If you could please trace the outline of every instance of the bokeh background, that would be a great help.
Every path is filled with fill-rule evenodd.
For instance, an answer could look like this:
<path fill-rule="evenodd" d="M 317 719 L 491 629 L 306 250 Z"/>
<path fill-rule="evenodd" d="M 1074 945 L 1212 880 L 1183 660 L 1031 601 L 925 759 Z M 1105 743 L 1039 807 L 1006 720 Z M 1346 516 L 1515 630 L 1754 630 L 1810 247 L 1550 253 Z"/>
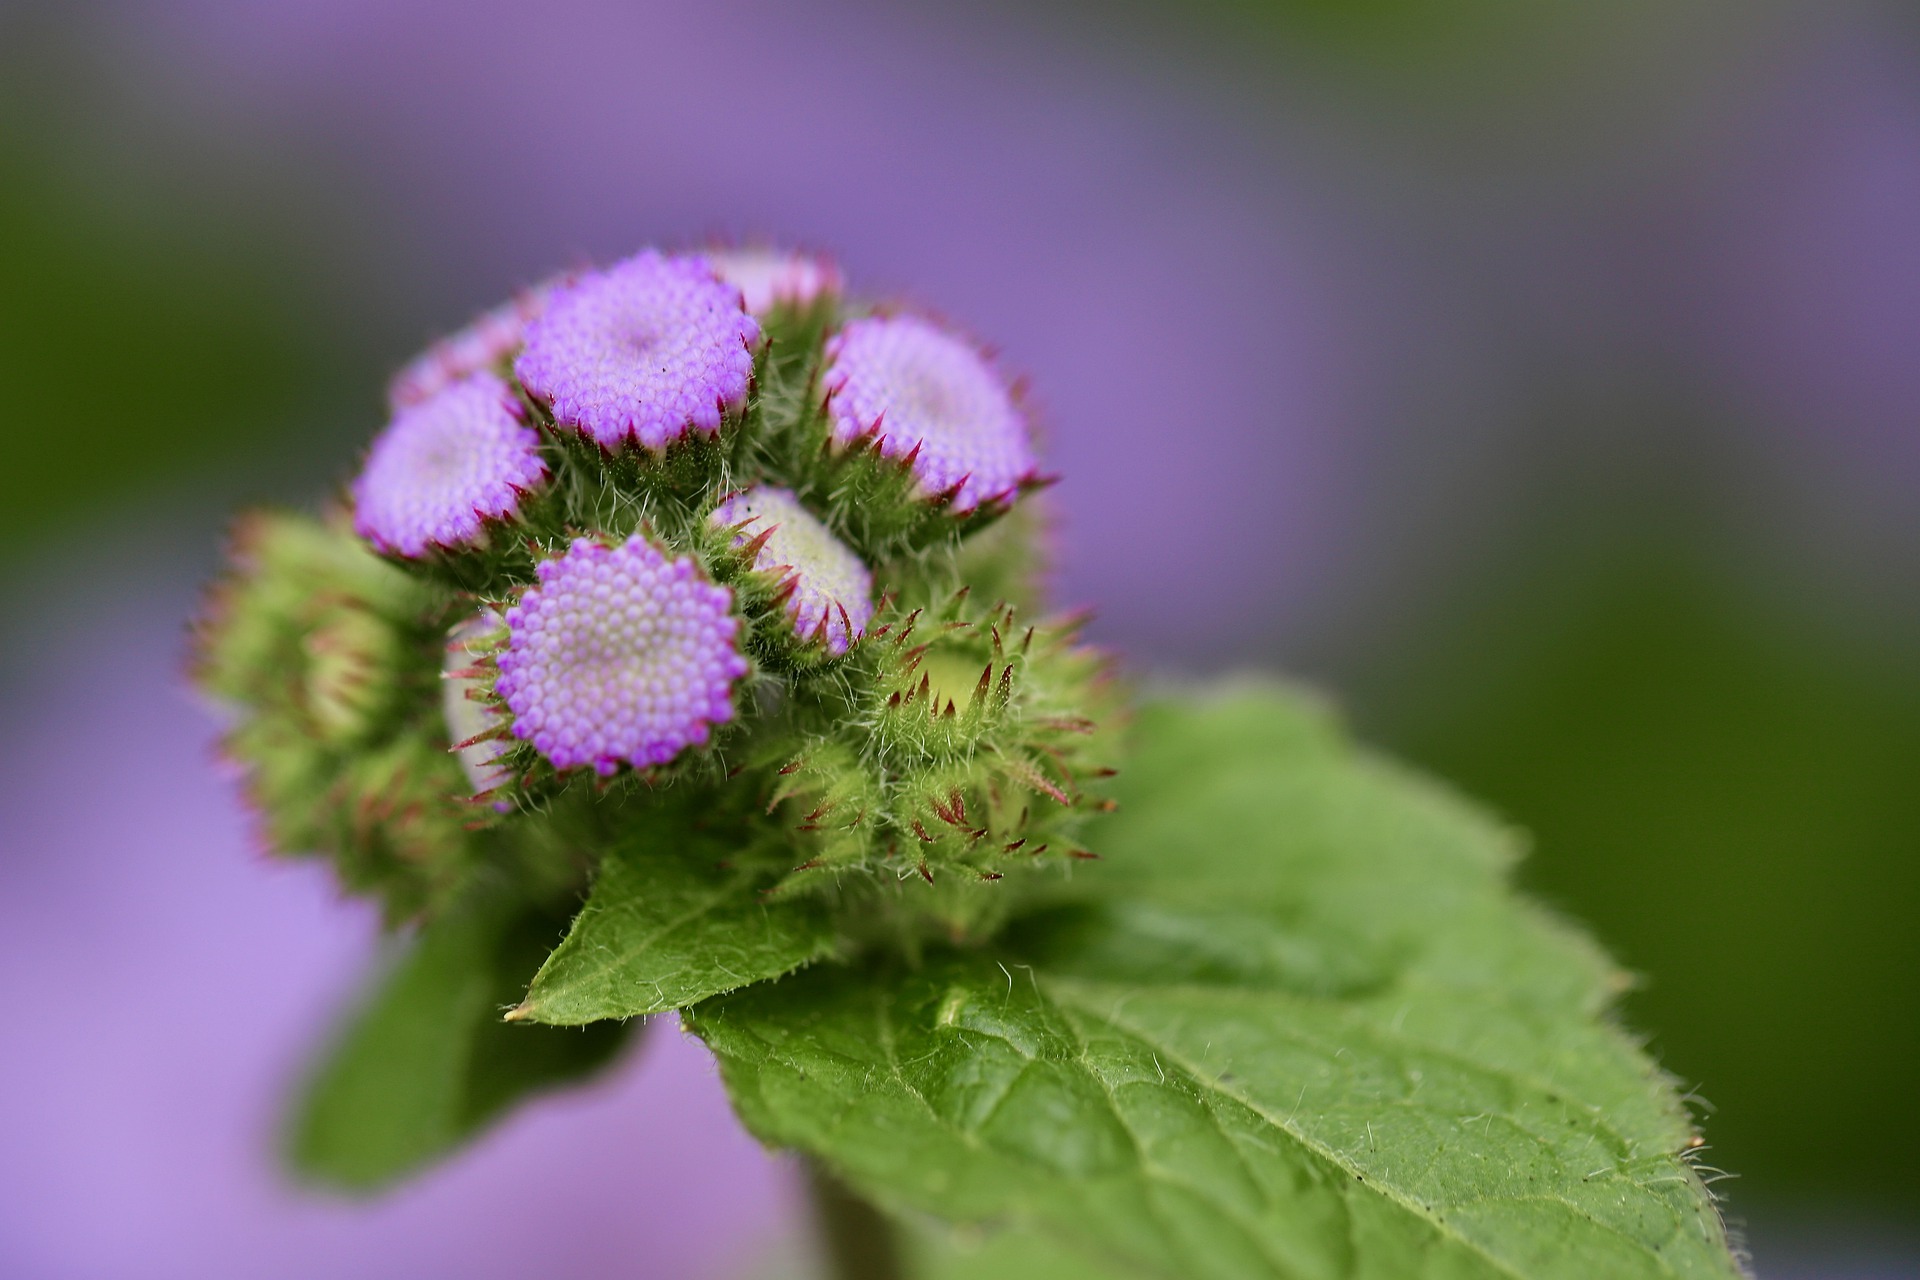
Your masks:
<path fill-rule="evenodd" d="M 1099 635 L 1149 671 L 1275 667 L 1331 691 L 1367 738 L 1452 778 L 1535 837 L 1524 883 L 1591 926 L 1644 980 L 1624 1015 L 1701 1104 L 1721 1189 L 1764 1277 L 1920 1276 L 1920 374 L 1920 21 L 1908 7 L 1839 0 L 1185 0 L 895 0 L 517 3 L 369 0 L 0 3 L 0 960 L 11 1008 L 0 1033 L 0 1275 L 11 1277 L 431 1276 L 723 1276 L 794 1237 L 790 1176 L 733 1129 L 702 1053 L 664 1026 L 605 1084 L 523 1112 L 466 1157 L 375 1206 L 318 1199 L 285 1183 L 270 1161 L 276 1099 L 377 950 L 374 923 L 310 870 L 258 858 L 179 674 L 183 623 L 236 502 L 324 498 L 379 422 L 384 377 L 427 339 L 551 269 L 710 236 L 780 236 L 834 252 L 858 287 L 930 304 L 990 338 L 1036 384 L 1059 488 L 1058 594 L 1100 608 Z"/>

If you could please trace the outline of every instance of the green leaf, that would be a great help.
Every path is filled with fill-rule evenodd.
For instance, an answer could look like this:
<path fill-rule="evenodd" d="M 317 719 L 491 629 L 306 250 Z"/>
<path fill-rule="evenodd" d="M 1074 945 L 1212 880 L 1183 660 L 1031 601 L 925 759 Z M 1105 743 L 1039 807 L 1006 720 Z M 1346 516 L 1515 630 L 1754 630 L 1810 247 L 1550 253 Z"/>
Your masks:
<path fill-rule="evenodd" d="M 509 1025 L 500 1014 L 524 993 L 528 977 L 565 923 L 565 914 L 499 897 L 471 900 L 430 923 L 379 980 L 366 1003 L 352 1016 L 299 1102 L 289 1137 L 288 1158 L 297 1172 L 315 1181 L 351 1191 L 372 1191 L 450 1153 L 514 1104 L 535 1093 L 579 1080 L 605 1065 L 629 1038 L 625 1023 L 575 1029 Z"/>
<path fill-rule="evenodd" d="M 1666 1080 L 1605 1017 L 1622 979 L 1589 942 L 1511 894 L 1512 837 L 1446 792 L 1353 749 L 1326 715 L 1269 687 L 1241 687 L 1230 695 L 1145 710 L 1115 816 L 1089 837 L 1107 859 L 1080 878 L 1081 898 L 1026 919 L 998 952 L 947 955 L 922 966 L 829 967 L 700 1006 L 688 1020 L 715 1050 L 739 1113 L 763 1141 L 810 1151 L 878 1201 L 963 1222 L 1037 1228 L 1146 1273 L 1174 1277 L 1332 1276 L 1603 1277 L 1736 1276 L 1715 1209 L 1685 1158 L 1692 1127 Z"/>
<path fill-rule="evenodd" d="M 704 821 L 685 804 L 665 801 L 634 816 L 602 863 L 590 895 L 567 937 L 539 970 L 525 999 L 509 1017 L 559 1025 L 575 1025 L 676 1009 L 737 988 L 784 975 L 831 952 L 837 934 L 820 903 L 801 899 L 762 900 L 757 890 L 768 882 L 766 862 L 749 844 L 750 825 L 719 813 Z"/>
<path fill-rule="evenodd" d="M 1051 1237 L 1028 1231 L 1005 1230 L 986 1233 L 971 1231 L 938 1232 L 922 1231 L 913 1234 L 914 1275 L 924 1280 L 1113 1280 L 1117 1276 L 1132 1276 L 1130 1271 L 1118 1272 Z"/>

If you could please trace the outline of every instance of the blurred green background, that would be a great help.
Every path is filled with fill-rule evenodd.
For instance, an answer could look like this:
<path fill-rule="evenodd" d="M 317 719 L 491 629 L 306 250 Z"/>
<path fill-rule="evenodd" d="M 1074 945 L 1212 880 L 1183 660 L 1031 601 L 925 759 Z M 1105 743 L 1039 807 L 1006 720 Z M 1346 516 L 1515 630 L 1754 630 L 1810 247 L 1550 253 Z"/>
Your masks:
<path fill-rule="evenodd" d="M 1246 166 L 1262 165 L 1261 139 L 1284 139 L 1399 258 L 1441 278 L 1473 347 L 1473 396 L 1397 400 L 1361 456 L 1373 477 L 1347 498 L 1360 546 L 1312 613 L 1230 647 L 1141 655 L 1166 664 L 1261 660 L 1331 687 L 1370 739 L 1447 777 L 1533 835 L 1525 883 L 1596 931 L 1645 980 L 1623 1010 L 1670 1070 L 1711 1105 L 1709 1162 L 1735 1171 L 1733 1217 L 1899 1224 L 1920 1219 L 1920 1107 L 1913 1098 L 1920 1053 L 1920 552 L 1909 489 L 1859 531 L 1883 484 L 1910 482 L 1920 403 L 1888 391 L 1886 421 L 1851 432 L 1822 418 L 1816 377 L 1805 441 L 1772 422 L 1773 384 L 1732 393 L 1711 307 L 1683 317 L 1656 284 L 1693 244 L 1718 245 L 1717 211 L 1695 180 L 1719 162 L 1734 119 L 1811 39 L 1866 45 L 1894 77 L 1899 136 L 1919 138 L 1913 24 L 1896 9 L 1749 4 L 1213 0 L 1182 6 L 918 6 L 969 26 L 1064 43 L 1142 92 L 1229 102 L 1247 125 Z M 126 81 L 100 19 L 29 6 L 0 15 L 0 411 L 0 577 L 26 581 L 91 522 L 154 511 L 184 540 L 206 539 L 238 498 L 324 494 L 378 418 L 380 384 L 417 338 L 515 280 L 446 281 L 397 260 L 420 236 L 321 122 L 236 133 L 198 112 L 193 83 Z M 1618 289 L 1531 278 L 1529 228 L 1575 225 L 1600 205 L 1610 254 L 1565 279 L 1633 277 Z M 1913 307 L 1860 321 L 1901 360 L 1920 361 Z M 1809 498 L 1794 487 L 1803 447 L 1859 455 Z M 1665 191 L 1684 217 L 1653 216 Z"/>
<path fill-rule="evenodd" d="M 1427 766 L 1515 820 L 1533 839 L 1521 882 L 1594 928 L 1643 980 L 1623 1011 L 1630 1027 L 1650 1030 L 1656 1056 L 1709 1106 L 1707 1162 L 1741 1175 L 1726 1191 L 1739 1219 L 1792 1204 L 1906 1219 L 1920 1206 L 1920 1181 L 1908 1152 L 1920 1129 L 1910 1095 L 1920 1054 L 1920 947 L 1913 924 L 1920 901 L 1919 670 L 1909 636 L 1808 609 L 1808 590 L 1746 580 L 1678 494 L 1654 510 L 1624 494 L 1534 513 L 1353 681 L 1349 700 L 1369 737 Z M 1579 492 L 1583 478 L 1563 473 L 1545 495 Z"/>

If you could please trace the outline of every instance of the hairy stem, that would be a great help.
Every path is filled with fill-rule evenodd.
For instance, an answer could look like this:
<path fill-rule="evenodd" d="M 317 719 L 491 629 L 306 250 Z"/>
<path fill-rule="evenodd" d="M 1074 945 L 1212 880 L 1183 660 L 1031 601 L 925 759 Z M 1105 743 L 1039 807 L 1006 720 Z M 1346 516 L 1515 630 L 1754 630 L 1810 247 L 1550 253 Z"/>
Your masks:
<path fill-rule="evenodd" d="M 895 1224 L 818 1163 L 810 1160 L 807 1164 L 808 1188 L 827 1276 L 832 1280 L 905 1280 L 907 1273 Z"/>

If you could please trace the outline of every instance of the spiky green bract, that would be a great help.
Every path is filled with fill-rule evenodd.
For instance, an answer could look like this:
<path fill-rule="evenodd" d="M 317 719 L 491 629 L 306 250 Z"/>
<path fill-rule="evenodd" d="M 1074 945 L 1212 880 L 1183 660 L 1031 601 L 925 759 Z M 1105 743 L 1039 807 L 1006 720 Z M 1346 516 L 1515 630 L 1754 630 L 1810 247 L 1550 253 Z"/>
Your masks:
<path fill-rule="evenodd" d="M 963 583 L 975 598 L 1004 601 L 1026 614 L 1043 615 L 1047 599 L 1040 583 L 1050 564 L 1053 534 L 1051 508 L 1044 493 L 1026 497 L 1005 517 L 961 542 L 949 556 L 950 568 L 936 564 L 922 581 L 930 588 L 935 581 Z M 908 609 L 934 604 L 938 595 L 912 596 L 912 583 L 895 600 Z"/>
<path fill-rule="evenodd" d="M 935 919 L 952 935 L 971 936 L 992 929 L 1011 895 L 997 887 L 1005 873 L 1093 858 L 1078 836 L 1088 816 L 1109 807 L 1103 783 L 1114 772 L 1116 699 L 1105 656 L 1076 643 L 1077 622 L 1026 625 L 1011 606 L 974 607 L 964 589 L 931 608 L 886 611 L 848 657 L 849 668 L 829 725 L 801 732 L 778 772 L 774 803 L 785 806 L 806 856 L 780 885 L 782 893 L 844 882 L 846 872 L 869 873 L 882 885 L 915 879 L 906 908 Z"/>
<path fill-rule="evenodd" d="M 1622 976 L 1586 938 L 1513 894 L 1513 834 L 1443 789 L 1356 748 L 1320 705 L 1269 685 L 1238 685 L 1144 709 L 1115 814 L 1094 829 L 1109 858 L 1072 885 L 1074 901 L 1029 912 L 987 947 L 930 950 L 919 965 L 876 953 L 859 965 L 823 966 L 698 1005 L 685 1020 L 715 1051 L 738 1114 L 767 1143 L 800 1151 L 879 1204 L 975 1227 L 1041 1231 L 1115 1274 L 1190 1280 L 1350 1277 L 1360 1280 L 1737 1280 L 1713 1199 L 1689 1160 L 1698 1140 L 1672 1084 L 1608 1016 Z M 1089 1265 L 1017 1272 L 1017 1240 L 982 1275 L 1081 1275 Z"/>
<path fill-rule="evenodd" d="M 408 918 L 443 901 L 459 887 L 477 856 L 467 832 L 461 769 L 446 752 L 437 696 L 446 599 L 442 593 L 380 560 L 338 519 L 325 523 L 293 514 L 258 512 L 242 518 L 235 531 L 230 573 L 217 584 L 196 633 L 194 668 L 200 685 L 233 713 L 223 750 L 242 770 L 264 842 L 277 853 L 329 855 L 348 889 L 380 898 L 390 919 Z"/>

